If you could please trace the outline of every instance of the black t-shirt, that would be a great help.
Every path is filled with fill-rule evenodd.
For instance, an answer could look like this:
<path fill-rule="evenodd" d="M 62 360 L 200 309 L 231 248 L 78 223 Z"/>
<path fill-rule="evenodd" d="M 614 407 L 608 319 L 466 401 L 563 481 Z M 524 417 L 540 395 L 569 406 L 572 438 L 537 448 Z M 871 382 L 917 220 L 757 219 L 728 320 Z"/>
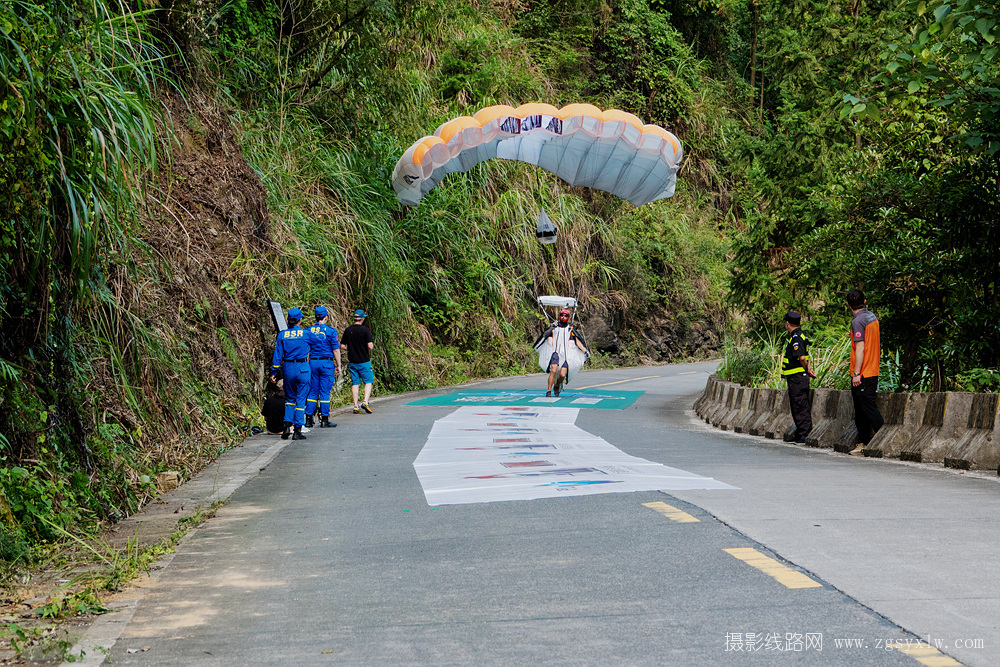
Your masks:
<path fill-rule="evenodd" d="M 348 352 L 348 359 L 350 363 L 364 363 L 370 361 L 370 351 L 368 347 L 368 343 L 374 343 L 371 331 L 365 326 L 361 324 L 352 324 L 345 329 L 341 337 L 341 344 L 347 348 Z"/>

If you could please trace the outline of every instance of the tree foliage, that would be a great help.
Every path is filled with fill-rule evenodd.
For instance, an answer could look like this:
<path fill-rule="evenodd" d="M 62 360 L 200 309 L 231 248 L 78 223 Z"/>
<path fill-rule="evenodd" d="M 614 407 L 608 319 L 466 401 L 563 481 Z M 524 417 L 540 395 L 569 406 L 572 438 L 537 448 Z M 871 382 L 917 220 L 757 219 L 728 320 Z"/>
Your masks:
<path fill-rule="evenodd" d="M 984 3 L 910 2 L 905 7 L 859 2 L 827 7 L 807 2 L 780 3 L 765 10 L 765 73 L 770 94 L 763 94 L 766 132 L 748 145 L 755 154 L 748 175 L 755 209 L 746 213 L 747 227 L 738 231 L 730 297 L 763 320 L 790 307 L 823 317 L 842 312 L 842 290 L 860 286 L 883 321 L 883 338 L 891 356 L 899 353 L 899 386 L 954 387 L 957 376 L 969 369 L 998 364 L 997 256 L 998 177 L 996 155 L 997 67 L 992 6 Z"/>
<path fill-rule="evenodd" d="M 1000 30 L 1000 10 L 993 4 L 974 0 L 940 1 L 912 0 L 907 4 L 916 19 L 902 40 L 889 42 L 884 58 L 886 73 L 879 78 L 887 86 L 890 102 L 918 96 L 924 104 L 942 110 L 956 129 L 955 138 L 964 142 L 969 149 L 995 156 L 1000 149 L 1000 46 L 997 41 Z"/>
<path fill-rule="evenodd" d="M 972 0 L 896 3 L 889 0 L 697 0 L 434 0 L 166 0 L 154 4 L 5 0 L 0 6 L 0 263 L 6 279 L 0 286 L 0 536 L 12 546 L 0 558 L 22 558 L 27 540 L 53 537 L 44 526 L 94 526 L 132 511 L 152 493 L 149 480 L 174 454 L 151 446 L 158 414 L 189 443 L 200 433 L 217 449 L 242 436 L 236 423 L 257 394 L 260 380 L 250 370 L 261 341 L 233 341 L 233 314 L 268 296 L 288 302 L 362 305 L 373 314 L 386 387 L 398 390 L 526 369 L 531 362 L 524 333 L 538 319 L 530 296 L 541 291 L 579 292 L 584 303 L 621 325 L 621 359 L 640 359 L 651 319 L 671 317 L 677 328 L 718 326 L 726 288 L 730 310 L 765 323 L 791 307 L 847 329 L 840 291 L 861 286 L 879 315 L 899 386 L 990 387 L 1000 345 L 998 182 L 996 7 Z M 388 184 L 393 165 L 406 146 L 446 120 L 491 104 L 532 101 L 620 107 L 678 134 L 686 149 L 676 197 L 636 210 L 601 193 L 573 189 L 523 165 L 495 162 L 449 178 L 414 211 L 400 210 Z M 243 165 L 261 194 L 253 241 L 211 271 L 190 254 L 192 212 L 171 197 L 188 173 L 157 172 L 167 158 L 193 146 Z M 171 264 L 136 229 L 140 214 L 174 223 L 184 259 Z M 543 206 L 562 228 L 559 251 L 538 247 L 527 224 Z M 156 286 L 177 312 L 172 329 L 142 310 L 139 284 Z M 234 379 L 229 386 L 197 366 L 211 346 Z M 177 85 L 188 97 L 165 114 L 165 89 Z M 195 110 L 206 107 L 224 119 L 206 130 Z M 106 397 L 92 391 L 96 376 L 115 378 Z M 200 231 L 207 248 L 220 246 L 215 227 Z M 240 149 L 226 143 L 222 126 L 229 127 Z M 196 206 L 219 207 L 200 193 Z"/>

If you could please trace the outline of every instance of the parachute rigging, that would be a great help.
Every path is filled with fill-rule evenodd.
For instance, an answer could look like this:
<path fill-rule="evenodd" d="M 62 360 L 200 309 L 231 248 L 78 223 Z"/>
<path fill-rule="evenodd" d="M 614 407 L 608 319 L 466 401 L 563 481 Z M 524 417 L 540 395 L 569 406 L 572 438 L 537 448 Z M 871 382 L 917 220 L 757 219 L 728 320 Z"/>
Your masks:
<path fill-rule="evenodd" d="M 605 191 L 627 200 L 637 207 L 674 195 L 677 174 L 683 158 L 683 148 L 675 136 L 661 127 L 644 123 L 635 115 L 616 109 L 602 110 L 590 104 L 570 104 L 560 109 L 544 103 L 530 103 L 515 108 L 505 105 L 486 107 L 472 116 L 463 116 L 444 123 L 430 136 L 423 137 L 408 148 L 393 169 L 392 184 L 398 200 L 403 205 L 414 206 L 448 174 L 468 171 L 481 162 L 495 158 L 521 161 L 535 165 L 559 177 L 571 186 L 581 186 Z M 546 321 L 550 321 L 544 306 L 574 307 L 570 322 L 575 319 L 577 300 L 583 283 L 582 276 L 574 297 L 542 296 L 537 301 Z M 536 236 L 540 243 L 548 245 L 557 243 L 558 229 L 542 208 L 538 217 Z M 547 363 L 553 338 L 551 326 L 535 343 L 543 370 L 548 370 Z M 587 355 L 573 346 L 567 351 L 570 376 L 583 365 Z"/>

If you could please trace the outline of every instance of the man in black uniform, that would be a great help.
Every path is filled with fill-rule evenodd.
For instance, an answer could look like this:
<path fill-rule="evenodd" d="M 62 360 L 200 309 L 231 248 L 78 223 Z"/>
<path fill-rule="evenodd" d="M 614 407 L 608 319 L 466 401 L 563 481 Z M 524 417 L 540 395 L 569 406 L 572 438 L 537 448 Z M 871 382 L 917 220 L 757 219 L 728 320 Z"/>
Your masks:
<path fill-rule="evenodd" d="M 807 347 L 808 341 L 800 327 L 801 317 L 798 312 L 788 311 L 784 318 L 784 325 L 790 337 L 785 348 L 781 373 L 786 380 L 791 411 L 796 427 L 794 442 L 798 444 L 804 444 L 806 437 L 812 429 L 811 406 L 809 391 L 809 379 L 816 377 L 809 364 Z"/>

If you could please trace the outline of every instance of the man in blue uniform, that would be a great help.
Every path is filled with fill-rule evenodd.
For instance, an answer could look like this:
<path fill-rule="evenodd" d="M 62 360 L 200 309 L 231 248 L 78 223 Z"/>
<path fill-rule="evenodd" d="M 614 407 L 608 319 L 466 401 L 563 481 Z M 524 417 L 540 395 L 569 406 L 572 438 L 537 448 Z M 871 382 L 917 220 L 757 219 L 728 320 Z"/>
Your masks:
<path fill-rule="evenodd" d="M 328 311 L 323 305 L 315 308 L 316 323 L 309 328 L 311 380 L 311 384 L 306 409 L 306 426 L 313 426 L 313 416 L 318 404 L 320 413 L 320 428 L 335 427 L 336 423 L 329 422 L 331 391 L 337 375 L 341 374 L 341 358 L 340 345 L 336 329 L 328 325 Z"/>
<path fill-rule="evenodd" d="M 288 311 L 287 323 L 289 328 L 278 334 L 272 361 L 271 375 L 275 376 L 280 368 L 283 376 L 286 399 L 285 407 L 283 440 L 289 438 L 290 427 L 294 426 L 293 440 L 307 439 L 301 430 L 305 420 L 305 408 L 311 381 L 311 373 L 309 362 L 310 344 L 307 339 L 312 335 L 297 325 L 303 317 L 299 308 L 293 308 Z"/>

